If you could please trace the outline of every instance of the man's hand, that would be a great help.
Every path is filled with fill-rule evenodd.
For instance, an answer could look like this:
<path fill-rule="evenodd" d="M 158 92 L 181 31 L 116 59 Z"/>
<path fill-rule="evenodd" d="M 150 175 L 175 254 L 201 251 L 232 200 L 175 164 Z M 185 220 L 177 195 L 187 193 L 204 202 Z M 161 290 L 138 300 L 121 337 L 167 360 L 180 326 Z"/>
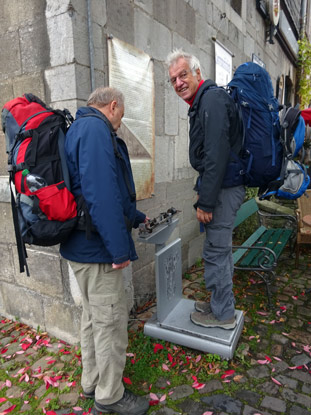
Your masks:
<path fill-rule="evenodd" d="M 128 260 L 124 262 L 119 264 L 112 263 L 112 268 L 115 269 L 121 269 L 125 268 L 130 264 L 130 260 Z"/>
<path fill-rule="evenodd" d="M 200 222 L 205 224 L 210 222 L 212 219 L 212 212 L 206 212 L 202 210 L 199 208 L 197 208 L 197 220 Z"/>

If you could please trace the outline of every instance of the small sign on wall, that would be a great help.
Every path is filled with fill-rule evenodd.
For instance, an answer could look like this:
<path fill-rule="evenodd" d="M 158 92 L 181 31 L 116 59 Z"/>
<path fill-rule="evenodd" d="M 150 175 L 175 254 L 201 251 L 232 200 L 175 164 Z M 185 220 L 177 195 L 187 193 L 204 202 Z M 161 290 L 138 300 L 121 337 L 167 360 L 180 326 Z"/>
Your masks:
<path fill-rule="evenodd" d="M 216 40 L 215 43 L 215 81 L 218 86 L 226 86 L 232 78 L 232 58 L 233 54 L 226 47 Z"/>

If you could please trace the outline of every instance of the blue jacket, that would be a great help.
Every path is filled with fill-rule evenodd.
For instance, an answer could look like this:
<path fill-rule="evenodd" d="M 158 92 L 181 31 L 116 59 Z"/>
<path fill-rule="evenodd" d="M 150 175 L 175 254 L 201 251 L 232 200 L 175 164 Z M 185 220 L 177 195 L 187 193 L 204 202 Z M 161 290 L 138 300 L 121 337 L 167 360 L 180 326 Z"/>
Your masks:
<path fill-rule="evenodd" d="M 123 158 L 124 162 L 115 156 L 110 130 L 107 123 L 97 117 L 91 116 L 80 118 L 83 114 L 94 113 L 102 116 L 101 112 L 92 107 L 82 107 L 77 110 L 76 119 L 67 133 L 65 147 L 66 157 L 72 186 L 71 191 L 76 196 L 82 194 L 86 202 L 93 224 L 98 232 L 92 232 L 92 238 L 87 240 L 85 231 L 75 230 L 60 248 L 61 255 L 68 260 L 84 263 L 121 263 L 129 260 L 133 261 L 137 259 L 134 243 L 125 223 L 124 215 L 133 223 L 133 227 L 138 227 L 139 223 L 144 221 L 145 215 L 136 209 L 136 202 L 131 199 L 125 179 L 124 170 L 126 168 L 131 187 L 135 191 L 134 183 L 126 143 L 118 137 L 116 138 L 117 148 Z"/>

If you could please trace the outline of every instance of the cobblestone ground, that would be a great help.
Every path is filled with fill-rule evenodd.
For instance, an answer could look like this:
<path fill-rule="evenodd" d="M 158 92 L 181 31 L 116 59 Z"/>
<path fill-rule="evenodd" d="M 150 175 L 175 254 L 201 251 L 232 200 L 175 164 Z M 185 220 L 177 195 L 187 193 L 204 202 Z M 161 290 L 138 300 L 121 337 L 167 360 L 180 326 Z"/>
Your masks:
<path fill-rule="evenodd" d="M 230 414 L 253 415 L 257 414 L 266 415 L 285 414 L 292 415 L 311 415 L 311 255 L 305 250 L 298 269 L 294 269 L 294 260 L 285 254 L 278 268 L 276 280 L 273 286 L 275 309 L 267 310 L 264 286 L 250 273 L 236 274 L 234 278 L 234 286 L 237 303 L 236 307 L 244 311 L 245 319 L 244 329 L 231 363 L 238 369 L 228 372 L 224 375 L 216 374 L 212 377 L 208 376 L 200 388 L 194 387 L 193 378 L 183 384 L 172 388 L 164 372 L 155 385 L 161 393 L 149 395 L 148 387 L 145 393 L 149 400 L 158 396 L 160 402 L 155 406 L 150 407 L 148 414 L 161 415 L 185 414 L 192 415 L 223 415 Z M 81 372 L 81 359 L 79 347 L 67 344 L 44 333 L 17 322 L 8 320 L 3 316 L 0 323 L 0 415 L 11 413 L 59 415 L 64 414 L 99 414 L 92 407 L 93 401 L 83 398 L 79 381 Z M 195 267 L 185 275 L 183 286 L 184 295 L 193 299 L 206 299 L 202 274 L 203 268 Z M 150 318 L 156 307 L 151 304 L 150 308 L 136 316 L 141 321 Z M 137 320 L 130 325 L 130 331 L 137 330 Z M 160 401 L 160 396 L 166 393 L 166 398 Z"/>

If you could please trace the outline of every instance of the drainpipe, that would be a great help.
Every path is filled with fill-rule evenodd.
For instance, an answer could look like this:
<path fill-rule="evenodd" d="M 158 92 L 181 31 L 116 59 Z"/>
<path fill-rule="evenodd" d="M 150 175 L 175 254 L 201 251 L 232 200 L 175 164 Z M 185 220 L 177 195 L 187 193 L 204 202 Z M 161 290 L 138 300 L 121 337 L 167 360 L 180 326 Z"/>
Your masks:
<path fill-rule="evenodd" d="M 90 69 L 91 89 L 91 91 L 94 91 L 95 87 L 95 83 L 94 64 L 94 50 L 93 35 L 92 31 L 91 10 L 91 0 L 87 0 L 87 10 L 88 30 L 88 37 L 89 49 Z"/>
<path fill-rule="evenodd" d="M 300 19 L 300 39 L 302 39 L 304 37 L 306 28 L 306 23 L 307 5 L 307 0 L 302 0 L 301 2 Z"/>

